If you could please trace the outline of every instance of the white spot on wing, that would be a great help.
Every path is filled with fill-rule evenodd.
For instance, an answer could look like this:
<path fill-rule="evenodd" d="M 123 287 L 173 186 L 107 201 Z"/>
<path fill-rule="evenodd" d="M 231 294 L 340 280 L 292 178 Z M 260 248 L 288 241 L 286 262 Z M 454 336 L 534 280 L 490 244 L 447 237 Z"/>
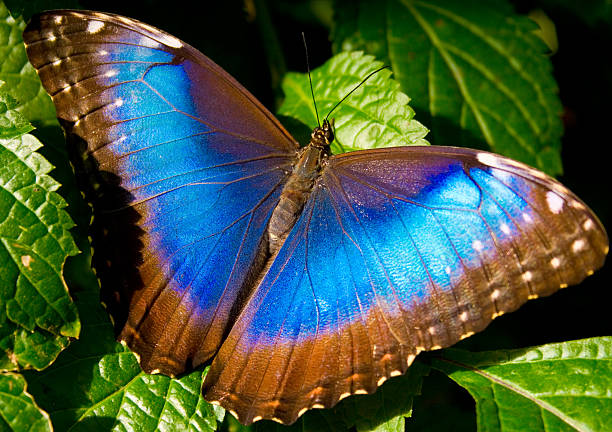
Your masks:
<path fill-rule="evenodd" d="M 142 28 L 143 27 L 155 35 L 154 38 L 164 44 L 174 48 L 181 48 L 183 45 L 180 40 L 170 35 L 161 32 L 155 28 L 149 25 L 145 24 L 141 24 Z"/>
<path fill-rule="evenodd" d="M 184 45 L 179 40 L 172 36 L 164 34 L 162 38 L 163 43 L 174 48 L 180 48 Z"/>
<path fill-rule="evenodd" d="M 522 279 L 526 282 L 532 281 L 533 275 L 531 271 L 527 271 L 522 274 Z"/>
<path fill-rule="evenodd" d="M 533 221 L 532 217 L 527 213 L 523 212 L 522 215 L 523 220 L 527 223 L 532 223 Z"/>
<path fill-rule="evenodd" d="M 486 165 L 493 166 L 499 166 L 499 158 L 492 154 L 488 153 L 478 153 L 476 156 L 477 160 L 482 163 Z"/>
<path fill-rule="evenodd" d="M 552 213 L 557 214 L 561 212 L 563 208 L 564 204 L 563 198 L 556 193 L 552 191 L 548 191 L 546 194 L 546 199 L 549 209 Z"/>
<path fill-rule="evenodd" d="M 560 266 L 561 262 L 559 258 L 555 257 L 551 259 L 550 263 L 553 268 L 558 268 Z"/>
<path fill-rule="evenodd" d="M 88 22 L 87 28 L 87 32 L 91 34 L 97 33 L 97 32 L 101 31 L 105 24 L 101 21 L 92 20 Z"/>
<path fill-rule="evenodd" d="M 509 226 L 505 223 L 502 223 L 500 227 L 501 231 L 505 234 L 508 235 L 510 234 L 510 230 Z"/>
<path fill-rule="evenodd" d="M 583 225 L 584 230 L 589 230 L 593 229 L 594 225 L 594 223 L 591 219 L 587 219 L 583 224 Z"/>
<path fill-rule="evenodd" d="M 572 245 L 572 250 L 574 253 L 578 252 L 583 249 L 584 249 L 585 245 L 585 241 L 583 239 L 579 239 L 575 241 L 574 241 Z"/>
<path fill-rule="evenodd" d="M 179 48 L 183 47 L 183 43 L 176 38 L 170 35 L 163 33 L 155 28 L 149 25 L 144 23 L 140 23 L 126 17 L 118 16 L 117 18 L 126 25 L 131 26 L 136 26 L 146 30 L 152 35 L 146 37 L 149 39 L 153 39 L 158 42 L 174 48 Z M 148 46 L 151 44 L 144 41 L 142 41 L 143 45 Z"/>
<path fill-rule="evenodd" d="M 484 247 L 481 241 L 477 240 L 475 240 L 472 244 L 473 249 L 480 252 L 481 251 L 482 251 Z"/>
<path fill-rule="evenodd" d="M 417 355 L 412 354 L 407 357 L 407 365 L 410 366 L 414 360 L 416 356 Z"/>
<path fill-rule="evenodd" d="M 495 155 L 487 153 L 478 153 L 476 157 L 479 162 L 498 169 L 500 170 L 494 174 L 502 181 L 512 176 L 511 171 L 517 169 L 528 172 L 532 175 L 539 178 L 544 179 L 548 178 L 545 174 L 527 165 L 512 159 L 499 157 Z"/>

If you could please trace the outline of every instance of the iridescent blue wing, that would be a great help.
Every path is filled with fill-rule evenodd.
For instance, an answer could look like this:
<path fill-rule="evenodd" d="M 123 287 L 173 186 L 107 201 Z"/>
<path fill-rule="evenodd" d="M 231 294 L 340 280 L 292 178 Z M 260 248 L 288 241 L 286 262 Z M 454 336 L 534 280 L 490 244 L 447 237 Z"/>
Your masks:
<path fill-rule="evenodd" d="M 57 114 L 72 139 L 72 150 L 83 156 L 86 174 L 94 180 L 95 220 L 107 221 L 102 234 L 116 241 L 99 240 L 93 249 L 105 248 L 100 265 L 111 281 L 121 286 L 114 286 L 127 297 L 116 300 L 129 304 L 127 320 L 120 337 L 140 354 L 142 368 L 175 375 L 191 365 L 199 365 L 215 352 L 239 308 L 241 291 L 261 263 L 258 255 L 267 223 L 298 147 L 274 117 L 226 72 L 193 48 L 170 35 L 135 20 L 109 14 L 78 11 L 56 11 L 34 16 L 24 33 L 28 56 L 57 107 Z"/>
<path fill-rule="evenodd" d="M 594 214 L 564 186 L 540 172 L 507 158 L 472 150 L 431 146 L 397 148 L 355 152 L 332 157 L 308 200 L 304 212 L 214 360 L 203 388 L 206 397 L 235 412 L 245 424 L 263 417 L 291 423 L 308 408 L 329 407 L 350 394 L 373 392 L 385 379 L 403 373 L 420 351 L 446 347 L 484 328 L 495 317 L 515 309 L 529 299 L 551 293 L 570 284 L 576 284 L 602 265 L 609 246 L 606 233 Z"/>

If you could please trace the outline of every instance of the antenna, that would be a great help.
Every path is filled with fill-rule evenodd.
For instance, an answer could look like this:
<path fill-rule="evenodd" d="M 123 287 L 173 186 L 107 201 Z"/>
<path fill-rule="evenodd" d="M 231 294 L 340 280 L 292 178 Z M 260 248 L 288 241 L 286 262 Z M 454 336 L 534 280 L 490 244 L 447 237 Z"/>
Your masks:
<path fill-rule="evenodd" d="M 308 50 L 304 32 L 302 32 L 302 36 L 305 49 L 307 67 L 308 75 L 313 102 L 316 116 L 317 120 L 318 127 L 321 127 L 320 121 L 319 119 L 317 107 L 312 83 L 311 74 L 309 63 Z"/>
<path fill-rule="evenodd" d="M 368 75 L 354 88 L 347 94 L 329 111 L 324 120 L 324 122 L 326 122 L 331 113 L 345 100 L 371 77 L 377 73 L 391 66 L 385 65 L 372 72 Z M 315 105 L 315 109 L 316 111 L 316 107 Z"/>

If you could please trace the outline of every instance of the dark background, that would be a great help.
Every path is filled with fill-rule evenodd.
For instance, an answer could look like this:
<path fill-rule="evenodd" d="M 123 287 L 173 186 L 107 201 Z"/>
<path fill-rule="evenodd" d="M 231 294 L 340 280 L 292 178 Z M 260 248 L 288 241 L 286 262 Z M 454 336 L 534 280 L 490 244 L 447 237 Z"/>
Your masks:
<path fill-rule="evenodd" d="M 271 83 L 272 78 L 263 40 L 267 37 L 277 37 L 287 70 L 305 72 L 305 58 L 301 32 L 305 32 L 309 47 L 311 67 L 316 68 L 331 56 L 330 27 L 333 20 L 331 1 L 283 1 L 273 0 L 266 2 L 271 22 L 262 26 L 261 16 L 253 17 L 243 1 L 192 2 L 177 0 L 169 1 L 110 1 L 80 0 L 79 5 L 83 8 L 117 13 L 135 18 L 165 30 L 197 48 L 224 68 L 274 112 L 278 101 L 279 89 Z M 611 18 L 598 13 L 597 8 L 587 9 L 592 2 L 586 1 L 586 14 L 579 15 L 552 1 L 514 1 L 516 11 L 526 13 L 537 8 L 543 9 L 556 25 L 559 47 L 552 60 L 563 106 L 565 131 L 562 141 L 562 156 L 565 174 L 559 178 L 592 208 L 607 228 L 611 227 L 611 171 L 607 149 L 611 143 L 609 132 L 612 98 L 612 45 Z M 611 267 L 609 263 L 579 286 L 566 289 L 548 298 L 531 301 L 516 312 L 501 317 L 493 322 L 485 332 L 461 342 L 458 346 L 472 350 L 516 348 L 612 334 L 612 313 L 610 309 Z M 423 384 L 423 397 L 416 399 L 413 419 L 408 422 L 408 430 L 424 430 L 447 426 L 455 430 L 475 430 L 474 404 L 469 394 L 441 375 L 433 371 Z M 254 5 L 261 11 L 262 2 L 257 0 Z"/>

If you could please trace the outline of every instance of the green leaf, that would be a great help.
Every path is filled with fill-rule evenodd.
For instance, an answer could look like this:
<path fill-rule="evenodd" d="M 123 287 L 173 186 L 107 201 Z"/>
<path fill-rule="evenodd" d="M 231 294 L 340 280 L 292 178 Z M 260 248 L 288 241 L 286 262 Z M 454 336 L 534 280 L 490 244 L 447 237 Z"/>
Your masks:
<path fill-rule="evenodd" d="M 429 367 L 422 362 L 416 361 L 407 371 L 405 375 L 391 379 L 380 387 L 374 394 L 352 396 L 343 400 L 332 409 L 320 410 L 311 410 L 306 413 L 293 425 L 289 427 L 279 425 L 270 421 L 262 421 L 254 424 L 253 429 L 257 432 L 277 430 L 279 432 L 283 431 L 324 432 L 355 430 L 359 432 L 399 432 L 404 431 L 405 418 L 412 416 L 412 405 L 414 397 L 420 394 L 423 377 L 429 373 Z"/>
<path fill-rule="evenodd" d="M 7 139 L 17 137 L 33 130 L 33 128 L 27 120 L 14 109 L 19 103 L 11 96 L 6 91 L 4 82 L 0 81 L 0 139 Z"/>
<path fill-rule="evenodd" d="M 182 431 L 214 431 L 224 415 L 223 410 L 204 401 L 200 391 L 205 374 L 202 370 L 195 371 L 178 379 L 174 379 L 161 375 L 150 375 L 143 372 L 138 364 L 136 356 L 125 347 L 115 341 L 113 327 L 107 314 L 100 302 L 97 284 L 85 279 L 76 283 L 75 303 L 79 309 L 83 327 L 80 339 L 71 343 L 50 367 L 41 372 L 24 372 L 31 393 L 42 408 L 49 413 L 55 430 L 86 431 L 95 430 Z"/>
<path fill-rule="evenodd" d="M 419 119 L 431 128 L 430 138 L 434 144 L 486 148 L 537 167 L 551 174 L 559 174 L 562 170 L 560 155 L 561 107 L 546 46 L 534 33 L 538 26 L 530 19 L 515 14 L 509 3 L 502 0 L 470 1 L 441 0 L 437 1 L 392 0 L 382 3 L 363 1 L 337 1 L 337 24 L 334 34 L 334 46 L 337 51 L 361 49 L 389 62 L 403 91 L 410 95 Z"/>
<path fill-rule="evenodd" d="M 424 145 L 428 144 L 423 138 L 427 133 L 427 129 L 414 119 L 414 111 L 408 106 L 409 98 L 399 90 L 399 84 L 390 78 L 390 70 L 382 70 L 369 79 L 332 113 L 335 120 L 335 140 L 332 145 L 332 152 L 336 154 L 352 150 L 407 145 Z M 319 68 L 312 71 L 312 79 L 315 97 L 320 117 L 324 116 L 345 96 L 352 90 L 369 74 L 384 65 L 370 56 L 357 51 L 336 55 Z M 279 110 L 279 114 L 297 119 L 311 128 L 318 126 L 307 74 L 288 73 L 283 80 L 282 87 L 286 98 Z"/>
<path fill-rule="evenodd" d="M 31 396 L 26 391 L 26 381 L 21 375 L 10 373 L 0 373 L 0 431 L 20 431 L 39 432 L 52 430 L 51 423 L 48 414 L 41 410 L 36 404 Z"/>
<path fill-rule="evenodd" d="M 64 209 L 66 202 L 54 191 L 60 186 L 48 174 L 52 167 L 36 150 L 41 147 L 41 143 L 31 135 L 23 133 L 33 129 L 16 109 L 16 101 L 7 94 L 5 85 L 0 90 L 0 269 L 0 350 L 0 369 L 5 370 L 33 367 L 39 369 L 46 367 L 68 343 L 67 337 L 78 337 L 80 329 L 76 308 L 69 295 L 62 277 L 62 267 L 67 257 L 79 253 L 68 230 L 74 225 Z"/>
<path fill-rule="evenodd" d="M 222 411 L 203 400 L 200 390 L 205 373 L 197 370 L 179 379 L 174 379 L 161 375 L 150 375 L 142 372 L 134 354 L 127 350 L 123 352 L 105 355 L 99 358 L 75 358 L 71 361 L 62 363 L 61 367 L 55 367 L 39 379 L 29 378 L 31 387 L 35 388 L 40 405 L 48 410 L 56 429 L 75 431 L 104 430 L 172 431 L 179 430 L 216 431 L 217 421 L 222 420 Z"/>
<path fill-rule="evenodd" d="M 82 431 L 97 430 L 179 431 L 214 431 L 223 417 L 223 410 L 204 401 L 200 391 L 205 372 L 195 371 L 178 379 L 174 379 L 161 375 L 150 375 L 142 372 L 134 354 L 117 344 L 105 354 L 88 355 L 97 342 L 94 337 L 87 342 L 88 347 L 80 346 L 81 340 L 75 343 L 61 355 L 57 362 L 43 373 L 28 374 L 28 381 L 34 394 L 42 407 L 49 411 L 54 427 L 58 430 Z"/>
<path fill-rule="evenodd" d="M 20 327 L 9 321 L 6 321 L 0 324 L 1 328 L 0 333 L 0 347 L 4 352 L 0 357 L 0 370 L 4 371 L 33 368 L 39 370 L 43 369 L 55 360 L 60 352 L 69 344 L 69 339 L 40 329 L 34 332 L 29 331 Z"/>
<path fill-rule="evenodd" d="M 433 361 L 431 366 L 445 373 L 456 382 L 467 389 L 477 402 L 478 430 L 497 431 L 601 431 L 612 430 L 612 337 L 603 337 L 547 345 L 526 349 L 472 353 L 460 350 L 448 349 L 441 352 L 442 357 Z"/>
<path fill-rule="evenodd" d="M 15 19 L 10 15 L 8 10 L 2 1 L 0 1 L 0 80 L 5 82 L 9 93 L 19 102 L 18 111 L 31 122 L 41 125 L 57 124 L 54 107 L 50 97 L 43 88 L 34 68 L 28 62 L 22 38 L 22 33 L 26 23 L 21 18 Z"/>

